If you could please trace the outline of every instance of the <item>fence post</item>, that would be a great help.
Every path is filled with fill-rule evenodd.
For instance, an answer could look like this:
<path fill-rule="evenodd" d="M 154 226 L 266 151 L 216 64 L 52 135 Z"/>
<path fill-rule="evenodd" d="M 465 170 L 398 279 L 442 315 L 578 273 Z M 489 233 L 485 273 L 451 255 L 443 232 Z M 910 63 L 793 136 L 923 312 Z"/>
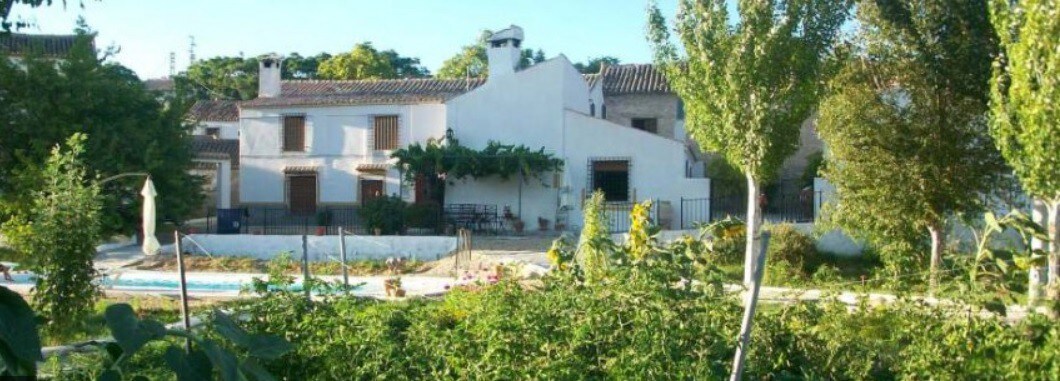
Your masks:
<path fill-rule="evenodd" d="M 344 227 L 340 226 L 338 228 L 339 232 L 340 244 L 340 256 L 342 272 L 343 279 L 344 289 L 347 293 L 349 290 L 349 284 L 347 262 L 347 254 L 345 238 L 345 234 Z"/>
<path fill-rule="evenodd" d="M 307 302 L 311 301 L 311 297 L 310 282 L 309 277 L 310 275 L 308 258 L 307 239 L 307 235 L 303 234 L 302 236 L 303 266 L 303 287 L 305 294 Z"/>
<path fill-rule="evenodd" d="M 684 197 L 680 197 L 680 204 L 679 217 L 680 221 L 679 224 L 680 230 L 684 230 L 684 207 L 685 201 Z"/>
<path fill-rule="evenodd" d="M 182 322 L 185 332 L 190 333 L 191 328 L 190 323 L 186 277 L 186 273 L 181 245 L 181 239 L 179 229 L 174 232 L 175 241 L 174 245 L 176 252 L 180 286 L 180 297 Z M 191 348 L 191 341 L 190 337 L 185 337 L 185 352 L 190 354 Z"/>

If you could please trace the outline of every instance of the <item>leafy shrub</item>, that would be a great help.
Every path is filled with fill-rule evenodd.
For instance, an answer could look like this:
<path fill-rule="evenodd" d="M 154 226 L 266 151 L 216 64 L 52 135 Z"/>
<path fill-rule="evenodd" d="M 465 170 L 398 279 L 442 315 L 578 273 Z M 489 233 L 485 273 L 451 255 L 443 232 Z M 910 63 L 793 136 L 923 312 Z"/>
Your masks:
<path fill-rule="evenodd" d="M 378 229 L 382 235 L 390 235 L 402 233 L 405 227 L 405 212 L 407 205 L 399 196 L 384 196 L 366 202 L 358 211 L 366 226 L 372 231 Z"/>
<path fill-rule="evenodd" d="M 742 264 L 744 259 L 744 255 L 746 248 L 746 227 L 743 221 L 732 217 L 727 218 L 705 225 L 699 226 L 701 237 L 709 239 L 710 244 L 709 249 L 712 254 L 712 258 L 720 264 Z"/>
<path fill-rule="evenodd" d="M 86 135 L 74 134 L 63 145 L 54 147 L 43 172 L 44 187 L 34 195 L 33 207 L 3 224 L 3 232 L 15 250 L 33 258 L 30 269 L 42 276 L 36 277 L 34 306 L 47 321 L 45 328 L 57 336 L 76 331 L 76 325 L 89 315 L 99 294 L 99 286 L 93 282 L 96 274 L 93 264 L 101 229 L 100 218 L 101 201 L 99 186 L 89 181 L 83 158 Z"/>
<path fill-rule="evenodd" d="M 790 224 L 781 224 L 770 227 L 771 235 L 767 251 L 768 262 L 786 262 L 795 273 L 792 274 L 808 278 L 822 261 L 816 249 L 814 240 L 809 236 L 798 231 Z"/>
<path fill-rule="evenodd" d="M 437 202 L 426 202 L 424 203 L 418 203 L 410 205 L 406 208 L 406 220 L 408 227 L 415 228 L 422 228 L 431 229 L 437 231 L 440 227 L 442 208 Z"/>
<path fill-rule="evenodd" d="M 729 373 L 742 309 L 736 297 L 662 287 L 614 269 L 615 281 L 599 287 L 565 279 L 545 278 L 541 286 L 532 290 L 508 281 L 470 291 L 454 291 L 439 301 L 380 302 L 343 297 L 308 307 L 300 299 L 269 296 L 245 306 L 251 332 L 285 334 L 295 345 L 295 350 L 265 367 L 283 379 L 636 379 L 649 375 L 662 379 L 720 379 Z M 756 317 L 745 379 L 1052 379 L 1060 367 L 1060 331 L 1056 323 L 1035 317 L 1015 323 L 902 301 L 892 305 L 849 309 L 847 305 L 830 302 L 763 308 Z"/>

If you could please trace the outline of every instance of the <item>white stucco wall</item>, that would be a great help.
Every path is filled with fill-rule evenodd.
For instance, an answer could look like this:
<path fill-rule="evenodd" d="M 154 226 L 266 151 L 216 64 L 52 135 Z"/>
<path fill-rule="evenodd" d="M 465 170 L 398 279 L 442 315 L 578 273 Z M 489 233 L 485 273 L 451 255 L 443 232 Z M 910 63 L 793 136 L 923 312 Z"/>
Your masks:
<path fill-rule="evenodd" d="M 270 259 L 283 252 L 291 252 L 294 258 L 300 259 L 302 254 L 302 235 L 223 235 L 193 234 L 181 240 L 183 249 L 195 254 L 207 254 L 215 256 L 242 256 L 263 259 Z M 390 257 L 403 257 L 424 260 L 433 260 L 443 257 L 456 250 L 457 241 L 456 237 L 437 236 L 346 236 L 347 260 L 374 259 L 384 259 Z M 340 258 L 339 236 L 307 236 L 307 248 L 310 261 L 331 261 Z"/>
<path fill-rule="evenodd" d="M 370 147 L 373 117 L 379 115 L 399 115 L 399 147 L 444 136 L 446 108 L 443 104 L 422 104 L 418 105 L 384 105 L 242 109 L 240 130 L 243 137 L 240 141 L 241 175 L 240 199 L 242 203 L 257 204 L 281 204 L 285 202 L 285 177 L 283 171 L 286 166 L 317 166 L 318 190 L 318 204 L 346 204 L 359 202 L 359 178 L 382 179 L 386 180 L 385 191 L 388 195 L 401 193 L 398 171 L 391 168 L 384 179 L 373 173 L 361 173 L 355 169 L 359 164 L 392 162 L 387 151 L 375 151 Z M 281 152 L 282 115 L 299 114 L 306 116 L 306 152 Z"/>
<path fill-rule="evenodd" d="M 582 194 L 591 193 L 588 169 L 589 161 L 598 158 L 629 158 L 631 167 L 630 185 L 638 201 L 650 198 L 670 202 L 677 216 L 681 198 L 708 198 L 710 190 L 710 180 L 705 178 L 686 178 L 685 173 L 686 152 L 683 143 L 640 130 L 625 127 L 603 119 L 593 118 L 574 112 L 566 112 L 565 131 L 566 149 L 564 156 L 567 171 L 566 176 L 575 205 L 571 224 L 581 225 L 581 204 L 578 200 Z"/>

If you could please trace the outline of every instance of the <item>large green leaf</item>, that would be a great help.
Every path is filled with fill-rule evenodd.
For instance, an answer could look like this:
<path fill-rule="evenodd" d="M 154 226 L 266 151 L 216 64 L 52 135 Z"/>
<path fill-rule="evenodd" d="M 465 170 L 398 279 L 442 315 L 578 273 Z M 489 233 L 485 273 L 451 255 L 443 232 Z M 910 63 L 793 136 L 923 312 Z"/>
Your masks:
<path fill-rule="evenodd" d="M 244 360 L 240 367 L 245 374 L 251 376 L 258 381 L 272 381 L 276 379 L 256 361 L 252 357 Z"/>
<path fill-rule="evenodd" d="M 175 346 L 169 346 L 163 356 L 165 361 L 170 368 L 176 373 L 178 381 L 191 381 L 206 380 L 211 378 L 210 360 L 202 351 L 194 350 L 186 356 L 182 349 Z"/>
<path fill-rule="evenodd" d="M 156 321 L 146 320 L 139 320 L 130 305 L 121 303 L 108 306 L 105 311 L 104 316 L 106 324 L 115 340 L 121 348 L 125 355 L 130 356 L 150 341 L 160 339 L 165 336 L 165 327 Z"/>
<path fill-rule="evenodd" d="M 220 311 L 215 311 L 213 320 L 214 328 L 219 334 L 238 346 L 248 350 L 250 355 L 258 358 L 271 360 L 275 359 L 292 350 L 293 346 L 281 337 L 273 335 L 257 335 L 248 333 L 240 327 L 227 315 Z"/>
<path fill-rule="evenodd" d="M 245 379 L 239 369 L 239 365 L 238 361 L 234 355 L 221 347 L 215 342 L 211 340 L 205 340 L 202 344 L 202 348 L 205 354 L 221 376 L 221 379 L 225 381 L 240 381 Z"/>
<path fill-rule="evenodd" d="M 35 366 L 35 362 L 42 360 L 40 338 L 38 333 L 35 315 L 30 307 L 20 295 L 4 287 L 0 287 L 0 353 L 5 363 L 2 369 L 14 374 L 18 368 L 26 368 L 28 363 L 30 369 L 24 369 L 18 373 L 20 374 L 24 371 L 31 371 Z M 10 360 L 15 360 L 22 365 L 15 364 Z"/>

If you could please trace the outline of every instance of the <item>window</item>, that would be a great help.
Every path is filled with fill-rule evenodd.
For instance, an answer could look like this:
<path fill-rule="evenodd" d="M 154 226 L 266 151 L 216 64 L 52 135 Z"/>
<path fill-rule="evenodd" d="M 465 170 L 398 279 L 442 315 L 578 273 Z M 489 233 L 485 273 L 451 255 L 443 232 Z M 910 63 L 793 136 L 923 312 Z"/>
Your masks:
<path fill-rule="evenodd" d="M 657 118 L 631 118 L 631 126 L 637 129 L 653 133 L 657 133 Z"/>
<path fill-rule="evenodd" d="M 601 106 L 601 117 L 602 119 L 606 119 L 607 115 L 607 111 L 606 104 L 602 105 Z"/>
<path fill-rule="evenodd" d="M 397 115 L 390 115 L 388 116 L 377 116 L 374 118 L 373 131 L 373 138 L 374 150 L 394 150 L 398 148 L 399 142 L 399 124 Z"/>
<path fill-rule="evenodd" d="M 384 188 L 384 184 L 383 180 L 373 179 L 364 179 L 362 178 L 360 182 L 360 198 L 362 205 L 363 205 L 373 200 L 383 197 Z"/>
<path fill-rule="evenodd" d="M 630 165 L 628 160 L 597 160 L 591 162 L 591 181 L 593 190 L 599 190 L 603 192 L 605 201 L 614 202 L 629 201 L 630 192 L 629 169 Z"/>
<path fill-rule="evenodd" d="M 590 116 L 595 117 L 596 114 L 595 109 L 596 111 L 595 103 L 590 102 Z"/>
<path fill-rule="evenodd" d="M 289 209 L 292 214 L 312 214 L 316 212 L 317 202 L 317 180 L 315 175 L 292 175 L 288 177 L 288 186 L 287 193 L 288 195 Z"/>
<path fill-rule="evenodd" d="M 283 145 L 282 150 L 285 152 L 305 152 L 305 115 L 295 115 L 293 116 L 283 116 Z"/>
<path fill-rule="evenodd" d="M 212 137 L 215 139 L 219 139 L 220 137 L 220 128 L 218 127 L 207 127 L 205 130 L 205 135 L 208 136 Z"/>

